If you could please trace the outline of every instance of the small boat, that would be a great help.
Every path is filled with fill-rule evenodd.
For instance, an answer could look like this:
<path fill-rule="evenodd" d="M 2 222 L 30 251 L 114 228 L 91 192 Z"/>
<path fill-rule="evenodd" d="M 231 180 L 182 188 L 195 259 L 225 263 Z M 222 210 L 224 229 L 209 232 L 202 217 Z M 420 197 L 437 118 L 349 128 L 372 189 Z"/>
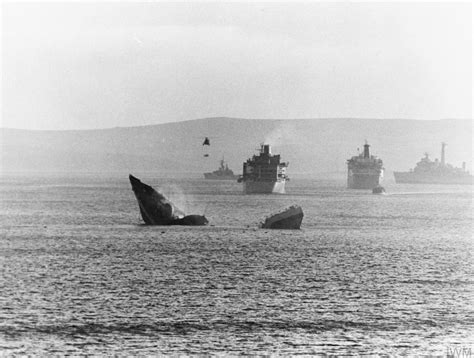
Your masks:
<path fill-rule="evenodd" d="M 304 215 L 301 207 L 297 205 L 293 205 L 275 214 L 268 216 L 264 221 L 260 223 L 260 228 L 275 229 L 300 229 L 302 221 Z"/>
<path fill-rule="evenodd" d="M 380 186 L 377 186 L 372 189 L 372 193 L 375 194 L 385 194 L 386 192 L 384 188 L 383 187 L 379 185 Z"/>

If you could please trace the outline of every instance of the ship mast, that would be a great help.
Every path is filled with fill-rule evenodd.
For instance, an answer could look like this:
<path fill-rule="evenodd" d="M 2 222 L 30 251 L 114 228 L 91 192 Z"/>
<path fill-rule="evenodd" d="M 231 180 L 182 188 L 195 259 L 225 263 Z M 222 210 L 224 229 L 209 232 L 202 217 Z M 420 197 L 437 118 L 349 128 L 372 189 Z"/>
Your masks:
<path fill-rule="evenodd" d="M 444 165 L 445 165 L 445 148 L 447 144 L 444 142 L 442 142 L 441 145 L 442 145 L 441 154 L 441 164 Z"/>

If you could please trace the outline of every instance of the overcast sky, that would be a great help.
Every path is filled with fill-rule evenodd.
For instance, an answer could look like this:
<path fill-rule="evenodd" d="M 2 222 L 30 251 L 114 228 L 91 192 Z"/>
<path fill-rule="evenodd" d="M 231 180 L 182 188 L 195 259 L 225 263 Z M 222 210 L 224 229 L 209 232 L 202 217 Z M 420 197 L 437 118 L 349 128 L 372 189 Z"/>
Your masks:
<path fill-rule="evenodd" d="M 285 3 L 109 3 L 2 3 L 2 127 L 37 129 L 78 129 L 141 125 L 220 116 L 251 118 L 312 118 L 347 117 L 437 119 L 444 118 L 472 118 L 472 9 L 469 3 Z"/>

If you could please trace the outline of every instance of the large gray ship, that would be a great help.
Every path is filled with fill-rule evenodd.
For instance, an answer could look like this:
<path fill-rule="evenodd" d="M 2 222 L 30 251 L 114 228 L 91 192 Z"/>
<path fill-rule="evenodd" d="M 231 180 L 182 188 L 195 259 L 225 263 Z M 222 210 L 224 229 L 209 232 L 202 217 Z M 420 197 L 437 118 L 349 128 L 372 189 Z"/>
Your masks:
<path fill-rule="evenodd" d="M 243 163 L 243 175 L 237 180 L 244 183 L 244 193 L 248 194 L 255 193 L 274 193 L 285 194 L 285 182 L 289 180 L 286 174 L 286 169 L 289 163 L 280 162 L 280 155 L 272 155 L 270 145 L 262 143 L 259 155 L 255 155 L 250 159 Z"/>
<path fill-rule="evenodd" d="M 429 157 L 428 153 L 425 153 L 425 157 L 420 160 L 416 165 L 416 167 L 408 172 L 394 172 L 394 175 L 396 183 L 427 184 L 473 184 L 473 177 L 466 169 L 466 164 L 462 163 L 462 168 L 456 168 L 449 164 L 445 163 L 445 151 L 446 143 L 441 143 L 441 161 L 436 158 L 433 162 Z"/>
<path fill-rule="evenodd" d="M 364 151 L 358 155 L 353 157 L 347 161 L 348 166 L 347 187 L 351 189 L 373 189 L 379 185 L 382 178 L 384 169 L 382 160 L 370 154 L 369 147 L 371 146 L 366 142 L 364 146 Z"/>

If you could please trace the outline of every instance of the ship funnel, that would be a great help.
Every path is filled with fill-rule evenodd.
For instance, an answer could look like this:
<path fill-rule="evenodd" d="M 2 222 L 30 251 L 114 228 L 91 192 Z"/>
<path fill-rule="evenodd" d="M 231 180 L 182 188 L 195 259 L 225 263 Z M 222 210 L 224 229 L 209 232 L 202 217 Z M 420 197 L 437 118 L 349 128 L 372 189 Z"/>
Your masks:
<path fill-rule="evenodd" d="M 370 154 L 369 149 L 370 145 L 366 142 L 364 145 L 364 158 L 370 158 Z"/>
<path fill-rule="evenodd" d="M 441 145 L 442 145 L 441 154 L 441 164 L 444 165 L 445 163 L 445 149 L 446 143 L 442 142 Z"/>
<path fill-rule="evenodd" d="M 262 144 L 261 148 L 261 152 L 262 154 L 271 155 L 271 150 L 270 145 L 266 144 Z"/>

